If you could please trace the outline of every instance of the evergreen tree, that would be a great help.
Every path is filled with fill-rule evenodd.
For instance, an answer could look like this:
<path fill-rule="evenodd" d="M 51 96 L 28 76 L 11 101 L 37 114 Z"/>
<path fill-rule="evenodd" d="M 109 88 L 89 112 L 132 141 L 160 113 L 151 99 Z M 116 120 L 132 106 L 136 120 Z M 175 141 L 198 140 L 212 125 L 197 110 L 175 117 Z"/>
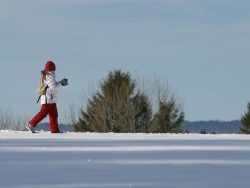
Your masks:
<path fill-rule="evenodd" d="M 86 111 L 82 110 L 80 116 L 79 120 L 74 126 L 76 131 L 116 132 L 143 132 L 149 130 L 149 124 L 151 117 L 151 107 L 148 99 L 145 95 L 138 93 L 134 94 L 135 92 L 136 82 L 131 77 L 129 73 L 124 73 L 120 71 L 113 71 L 115 72 L 110 72 L 107 78 L 101 82 L 100 91 L 93 95 L 93 97 L 88 102 Z"/>
<path fill-rule="evenodd" d="M 180 133 L 181 131 L 181 125 L 184 121 L 184 112 L 181 111 L 181 110 L 176 103 L 176 101 L 172 96 L 171 99 L 162 101 L 159 102 L 159 107 L 158 111 L 154 116 L 153 123 L 152 132 L 169 133 Z"/>
<path fill-rule="evenodd" d="M 105 129 L 106 128 L 102 126 L 103 122 L 104 122 L 101 114 L 96 115 L 98 112 L 99 107 L 100 109 L 101 103 L 99 99 L 95 94 L 92 99 L 88 101 L 88 104 L 86 112 L 83 109 L 81 110 L 79 120 L 74 125 L 74 130 L 77 132 L 94 132 L 98 131 L 100 132 L 104 132 L 104 130 L 101 131 L 101 129 Z"/>
<path fill-rule="evenodd" d="M 241 122 L 243 126 L 240 131 L 241 133 L 246 134 L 250 134 L 250 102 L 249 103 L 248 101 L 247 110 L 241 118 Z"/>
<path fill-rule="evenodd" d="M 140 132 L 149 133 L 151 129 L 151 128 L 152 108 L 148 97 L 144 94 L 142 94 L 139 92 L 132 98 L 132 102 L 134 106 L 136 114 L 135 112 L 135 132 Z"/>

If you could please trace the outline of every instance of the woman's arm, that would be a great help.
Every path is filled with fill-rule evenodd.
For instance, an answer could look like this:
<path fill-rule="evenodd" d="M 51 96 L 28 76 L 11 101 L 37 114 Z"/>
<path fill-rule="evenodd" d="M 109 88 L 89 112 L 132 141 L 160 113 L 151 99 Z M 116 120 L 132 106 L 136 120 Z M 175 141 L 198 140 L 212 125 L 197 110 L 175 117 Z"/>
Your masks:
<path fill-rule="evenodd" d="M 61 86 L 60 82 L 57 82 L 54 75 L 47 75 L 47 80 L 46 78 L 47 84 L 50 90 L 56 89 L 60 87 Z"/>

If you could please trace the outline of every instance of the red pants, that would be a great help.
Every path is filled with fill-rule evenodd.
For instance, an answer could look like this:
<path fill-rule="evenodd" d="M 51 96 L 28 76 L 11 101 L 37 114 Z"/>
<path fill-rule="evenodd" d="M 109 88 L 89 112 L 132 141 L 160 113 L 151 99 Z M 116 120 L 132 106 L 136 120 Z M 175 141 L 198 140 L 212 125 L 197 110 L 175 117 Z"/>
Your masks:
<path fill-rule="evenodd" d="M 40 121 L 41 122 L 47 115 L 49 115 L 50 121 L 50 127 L 51 133 L 57 133 L 59 132 L 58 123 L 58 119 L 57 121 L 58 115 L 56 103 L 52 103 L 54 104 L 43 104 L 41 107 L 40 112 L 38 112 L 35 116 L 29 123 L 31 126 L 36 127 Z"/>

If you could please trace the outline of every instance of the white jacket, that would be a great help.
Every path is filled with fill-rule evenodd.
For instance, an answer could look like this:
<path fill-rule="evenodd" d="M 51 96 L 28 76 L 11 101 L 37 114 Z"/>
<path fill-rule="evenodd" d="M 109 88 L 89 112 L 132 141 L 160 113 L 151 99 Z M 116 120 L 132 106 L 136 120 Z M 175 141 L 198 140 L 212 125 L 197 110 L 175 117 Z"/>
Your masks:
<path fill-rule="evenodd" d="M 57 97 L 58 89 L 61 85 L 59 81 L 58 83 L 55 78 L 56 76 L 55 74 L 51 73 L 46 75 L 46 80 L 44 80 L 45 87 L 46 86 L 48 86 L 48 88 L 46 92 L 46 96 L 44 95 L 41 96 L 41 104 L 49 104 L 56 103 L 57 101 Z"/>

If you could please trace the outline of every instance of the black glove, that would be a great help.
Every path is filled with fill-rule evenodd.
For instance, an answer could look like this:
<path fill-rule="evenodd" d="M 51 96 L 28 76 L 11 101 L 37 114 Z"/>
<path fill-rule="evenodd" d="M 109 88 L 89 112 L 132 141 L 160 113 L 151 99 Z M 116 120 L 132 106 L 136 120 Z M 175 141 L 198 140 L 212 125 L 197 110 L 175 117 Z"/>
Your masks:
<path fill-rule="evenodd" d="M 68 79 L 65 78 L 61 80 L 60 83 L 62 86 L 67 86 L 68 84 Z"/>

